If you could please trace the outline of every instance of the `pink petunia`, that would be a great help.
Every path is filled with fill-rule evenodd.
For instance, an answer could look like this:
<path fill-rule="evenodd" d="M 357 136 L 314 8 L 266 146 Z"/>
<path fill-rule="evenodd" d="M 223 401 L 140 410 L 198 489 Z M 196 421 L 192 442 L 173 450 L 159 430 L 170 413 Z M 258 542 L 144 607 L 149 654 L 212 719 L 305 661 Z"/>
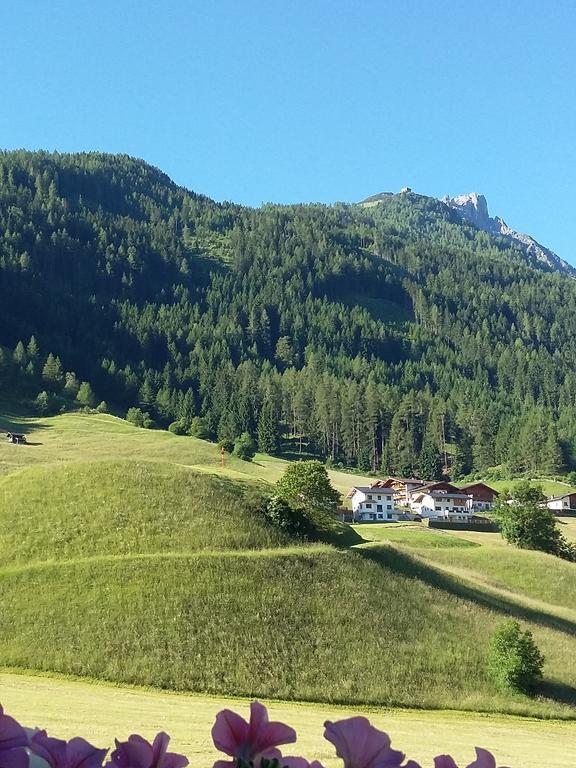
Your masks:
<path fill-rule="evenodd" d="M 476 747 L 476 760 L 468 765 L 467 768 L 496 768 L 496 761 L 493 755 L 488 751 L 482 748 Z M 434 758 L 434 768 L 458 768 L 458 767 L 453 758 L 448 755 L 441 755 Z"/>
<path fill-rule="evenodd" d="M 458 768 L 458 767 L 453 758 L 449 755 L 440 755 L 434 758 L 434 768 Z"/>
<path fill-rule="evenodd" d="M 306 758 L 293 756 L 281 756 L 279 760 L 283 768 L 324 768 L 320 762 L 315 760 L 310 763 Z"/>
<path fill-rule="evenodd" d="M 250 718 L 249 722 L 230 710 L 225 709 L 218 713 L 212 731 L 213 742 L 217 749 L 235 759 L 231 761 L 217 760 L 213 768 L 231 768 L 239 760 L 259 762 L 261 758 L 281 758 L 280 752 L 275 747 L 296 741 L 296 733 L 291 727 L 279 722 L 270 722 L 266 708 L 258 702 L 252 702 L 250 706 Z"/>
<path fill-rule="evenodd" d="M 170 738 L 166 733 L 161 732 L 156 735 L 152 744 L 139 735 L 131 735 L 126 742 L 120 742 L 116 739 L 116 748 L 111 755 L 111 759 L 105 768 L 185 768 L 189 763 L 188 759 L 181 754 L 166 752 Z"/>
<path fill-rule="evenodd" d="M 335 746 L 337 755 L 342 758 L 345 768 L 400 768 L 405 755 L 401 752 L 391 749 L 389 736 L 372 726 L 367 718 L 358 716 L 335 722 L 326 722 L 324 736 L 329 741 Z"/>
<path fill-rule="evenodd" d="M 82 738 L 76 737 L 68 741 L 58 739 L 47 736 L 46 731 L 39 730 L 31 737 L 29 746 L 32 753 L 42 759 L 52 768 L 101 768 L 108 749 L 98 749 Z"/>
<path fill-rule="evenodd" d="M 13 718 L 5 714 L 0 704 L 0 768 L 28 768 L 29 764 L 29 758 L 25 749 L 28 745 L 28 737 L 24 728 Z"/>

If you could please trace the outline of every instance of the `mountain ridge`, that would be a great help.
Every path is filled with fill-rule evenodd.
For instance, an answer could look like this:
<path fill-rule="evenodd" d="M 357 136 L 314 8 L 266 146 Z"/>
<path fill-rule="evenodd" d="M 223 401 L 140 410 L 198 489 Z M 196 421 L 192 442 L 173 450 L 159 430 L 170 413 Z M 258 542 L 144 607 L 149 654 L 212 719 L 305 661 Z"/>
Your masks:
<path fill-rule="evenodd" d="M 373 195 L 361 201 L 359 205 L 372 206 L 397 195 L 406 195 L 439 201 L 451 210 L 457 212 L 463 222 L 469 223 L 478 229 L 484 231 L 493 236 L 505 238 L 509 242 L 519 247 L 532 263 L 539 264 L 564 273 L 576 278 L 576 268 L 550 249 L 544 246 L 530 235 L 513 229 L 500 216 L 490 217 L 488 209 L 488 204 L 485 196 L 476 192 L 467 193 L 452 197 L 448 195 L 438 198 L 413 192 L 412 188 L 404 187 L 398 193 L 384 192 Z"/>

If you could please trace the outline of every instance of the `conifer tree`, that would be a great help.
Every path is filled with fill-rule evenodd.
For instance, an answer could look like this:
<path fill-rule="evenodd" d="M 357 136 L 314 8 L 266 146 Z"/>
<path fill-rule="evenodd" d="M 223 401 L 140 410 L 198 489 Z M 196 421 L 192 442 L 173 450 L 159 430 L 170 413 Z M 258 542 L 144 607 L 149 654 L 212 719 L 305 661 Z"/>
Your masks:
<path fill-rule="evenodd" d="M 279 443 L 279 437 L 278 420 L 274 410 L 273 404 L 267 399 L 261 409 L 257 429 L 258 450 L 265 453 L 273 454 L 278 451 Z"/>

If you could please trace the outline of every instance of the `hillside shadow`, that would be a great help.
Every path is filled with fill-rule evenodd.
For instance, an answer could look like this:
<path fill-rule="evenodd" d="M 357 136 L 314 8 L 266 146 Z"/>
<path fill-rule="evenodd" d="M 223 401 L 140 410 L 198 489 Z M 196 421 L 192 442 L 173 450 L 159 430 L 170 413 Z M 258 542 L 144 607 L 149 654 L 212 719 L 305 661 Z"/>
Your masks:
<path fill-rule="evenodd" d="M 356 552 L 363 557 L 382 566 L 389 568 L 411 579 L 416 579 L 459 598 L 471 601 L 483 607 L 500 613 L 505 616 L 527 621 L 574 636 L 576 632 L 576 621 L 572 621 L 547 612 L 519 604 L 501 595 L 485 592 L 471 584 L 462 582 L 451 576 L 406 554 L 389 546 L 366 548 L 355 548 Z"/>
<path fill-rule="evenodd" d="M 0 440 L 2 435 L 8 432 L 20 432 L 24 434 L 29 434 L 34 431 L 46 429 L 48 426 L 34 419 L 25 418 L 13 413 L 4 412 L 0 418 Z"/>
<path fill-rule="evenodd" d="M 536 691 L 538 695 L 542 695 L 546 698 L 552 699 L 557 702 L 568 705 L 576 705 L 576 688 L 556 681 L 547 680 L 543 680 Z"/>

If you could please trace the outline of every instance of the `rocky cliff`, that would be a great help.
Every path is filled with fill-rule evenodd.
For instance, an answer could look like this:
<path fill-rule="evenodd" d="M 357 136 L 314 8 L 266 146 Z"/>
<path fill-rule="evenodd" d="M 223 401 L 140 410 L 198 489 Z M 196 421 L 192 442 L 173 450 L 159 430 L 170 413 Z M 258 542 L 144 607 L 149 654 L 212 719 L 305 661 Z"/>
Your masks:
<path fill-rule="evenodd" d="M 576 269 L 569 264 L 552 251 L 539 243 L 529 235 L 518 232 L 507 225 L 501 217 L 490 217 L 486 198 L 482 195 L 474 192 L 469 194 L 461 195 L 453 198 L 446 196 L 440 201 L 457 211 L 463 218 L 477 227 L 494 235 L 499 235 L 510 239 L 522 247 L 528 256 L 551 267 L 571 274 L 576 276 Z"/>

